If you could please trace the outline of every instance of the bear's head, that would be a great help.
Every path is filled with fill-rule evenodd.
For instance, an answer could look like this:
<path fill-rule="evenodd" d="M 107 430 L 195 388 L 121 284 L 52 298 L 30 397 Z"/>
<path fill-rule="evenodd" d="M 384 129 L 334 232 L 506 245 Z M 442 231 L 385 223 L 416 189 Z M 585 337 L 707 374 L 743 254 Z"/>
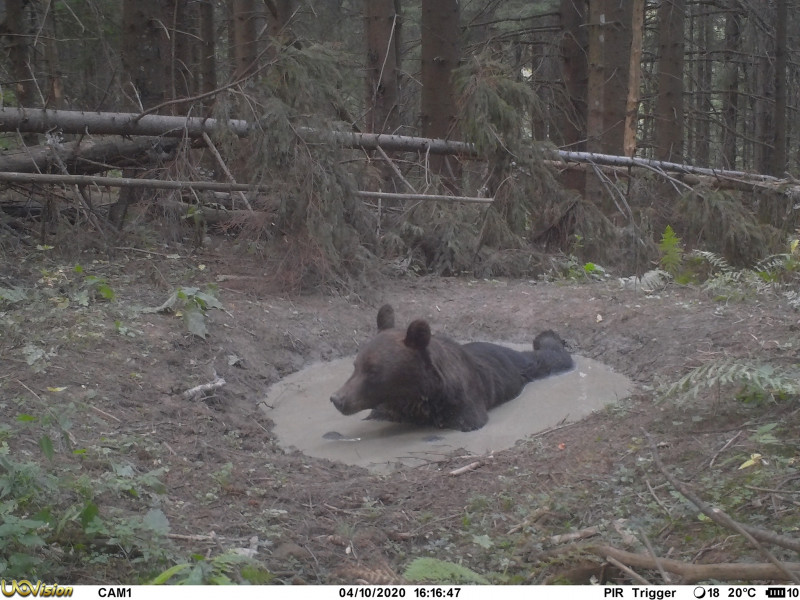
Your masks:
<path fill-rule="evenodd" d="M 361 348 L 355 360 L 353 373 L 346 383 L 331 398 L 331 402 L 343 415 L 350 415 L 363 410 L 376 408 L 380 406 L 397 406 L 420 398 L 425 392 L 430 362 L 428 349 L 431 339 L 431 328 L 425 320 L 414 320 L 405 331 L 395 328 L 393 308 L 387 304 L 379 310 L 377 319 L 378 333 Z"/>

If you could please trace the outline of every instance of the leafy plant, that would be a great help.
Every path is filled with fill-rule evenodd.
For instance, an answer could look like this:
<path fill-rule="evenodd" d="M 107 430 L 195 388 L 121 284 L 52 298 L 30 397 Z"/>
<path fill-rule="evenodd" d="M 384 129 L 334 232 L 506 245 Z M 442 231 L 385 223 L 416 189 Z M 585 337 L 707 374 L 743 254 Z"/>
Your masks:
<path fill-rule="evenodd" d="M 261 567 L 250 558 L 235 551 L 228 551 L 210 559 L 206 559 L 200 555 L 193 555 L 191 561 L 177 564 L 161 573 L 148 583 L 155 585 L 169 584 L 186 585 L 228 585 L 237 583 L 266 584 L 274 579 L 274 575 Z"/>
<path fill-rule="evenodd" d="M 683 264 L 684 251 L 681 240 L 675 233 L 671 226 L 667 225 L 663 233 L 658 247 L 661 257 L 659 261 L 660 267 L 665 271 L 674 277 L 678 276 L 682 268 Z"/>
<path fill-rule="evenodd" d="M 190 333 L 205 339 L 208 335 L 205 319 L 207 310 L 211 308 L 225 309 L 216 297 L 216 287 L 210 284 L 204 292 L 197 287 L 182 287 L 172 293 L 164 303 L 158 307 L 146 309 L 142 312 L 173 312 L 177 315 L 182 317 Z"/>
<path fill-rule="evenodd" d="M 84 275 L 83 285 L 79 291 L 75 294 L 75 300 L 82 306 L 88 306 L 90 300 L 99 300 L 112 301 L 115 297 L 115 292 L 107 282 L 105 278 L 92 275 L 86 275 L 81 265 L 75 265 L 74 272 L 79 274 Z"/>
<path fill-rule="evenodd" d="M 419 557 L 410 563 L 403 575 L 406 580 L 414 582 L 457 583 L 487 584 L 491 583 L 483 576 L 462 565 L 429 557 Z"/>
<path fill-rule="evenodd" d="M 132 468 L 111 464 L 110 469 L 98 475 L 84 469 L 83 457 L 87 454 L 86 448 L 59 455 L 47 429 L 55 427 L 66 435 L 70 426 L 68 414 L 18 415 L 16 429 L 3 429 L 0 444 L 0 572 L 9 577 L 55 576 L 66 568 L 65 560 L 90 560 L 100 563 L 112 562 L 123 551 L 127 562 L 157 564 L 172 554 L 165 537 L 170 525 L 161 510 L 153 508 L 141 514 L 131 515 L 110 507 L 104 509 L 99 499 L 106 494 L 122 494 L 135 501 L 145 489 L 159 493 L 164 489 L 158 478 L 160 471 L 138 475 Z M 19 460 L 12 455 L 9 442 L 14 436 L 26 431 L 38 438 L 39 446 L 47 461 L 55 463 L 51 468 L 30 460 Z M 60 552 L 60 548 L 69 548 L 69 553 Z"/>
<path fill-rule="evenodd" d="M 724 359 L 710 362 L 694 369 L 666 389 L 664 393 L 666 397 L 685 392 L 695 398 L 702 390 L 719 386 L 735 386 L 739 388 L 737 398 L 744 401 L 782 400 L 800 395 L 800 374 L 786 370 L 777 369 L 771 365 L 732 359 Z"/>

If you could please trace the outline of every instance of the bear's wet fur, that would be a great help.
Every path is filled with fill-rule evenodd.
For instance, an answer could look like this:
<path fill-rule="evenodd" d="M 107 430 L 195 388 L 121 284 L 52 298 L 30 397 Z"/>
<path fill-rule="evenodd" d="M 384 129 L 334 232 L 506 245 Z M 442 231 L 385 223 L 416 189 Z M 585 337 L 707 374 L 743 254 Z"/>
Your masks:
<path fill-rule="evenodd" d="M 571 369 L 573 361 L 562 339 L 553 331 L 544 331 L 535 337 L 532 351 L 517 351 L 497 344 L 482 342 L 460 344 L 443 335 L 432 335 L 430 326 L 426 320 L 414 320 L 405 331 L 395 328 L 394 309 L 388 304 L 381 307 L 377 317 L 378 333 L 362 347 L 356 358 L 352 376 L 330 399 L 342 414 L 349 415 L 371 408 L 370 418 L 469 431 L 483 427 L 488 420 L 488 410 L 519 395 L 526 384 L 533 380 Z"/>

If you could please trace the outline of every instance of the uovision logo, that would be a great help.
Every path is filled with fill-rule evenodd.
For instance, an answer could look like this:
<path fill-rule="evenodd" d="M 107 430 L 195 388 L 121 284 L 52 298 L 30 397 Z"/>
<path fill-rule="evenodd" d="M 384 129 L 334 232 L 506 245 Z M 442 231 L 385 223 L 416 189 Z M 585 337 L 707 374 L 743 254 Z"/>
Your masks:
<path fill-rule="evenodd" d="M 27 580 L 15 580 L 7 581 L 4 579 L 0 579 L 0 590 L 3 596 L 8 597 L 18 596 L 25 597 L 29 596 L 36 597 L 68 597 L 73 595 L 73 587 L 69 586 L 61 586 L 57 584 L 46 584 L 40 581 L 33 583 Z"/>

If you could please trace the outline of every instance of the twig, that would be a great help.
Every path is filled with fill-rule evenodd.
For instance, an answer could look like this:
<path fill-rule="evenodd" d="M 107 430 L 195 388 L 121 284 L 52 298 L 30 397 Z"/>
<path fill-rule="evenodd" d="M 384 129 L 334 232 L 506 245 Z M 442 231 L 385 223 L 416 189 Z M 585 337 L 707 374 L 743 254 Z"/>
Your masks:
<path fill-rule="evenodd" d="M 716 460 L 720 454 L 730 446 L 741 434 L 743 430 L 739 430 L 717 453 L 713 456 L 709 464 L 709 468 L 711 468 Z"/>
<path fill-rule="evenodd" d="M 209 150 L 212 154 L 222 170 L 231 183 L 237 183 L 224 161 L 222 157 L 216 148 L 211 139 L 204 130 L 201 135 Z M 238 193 L 248 210 L 252 212 L 253 210 L 243 191 L 239 191 Z"/>
<path fill-rule="evenodd" d="M 550 513 L 550 508 L 546 506 L 545 507 L 541 507 L 535 511 L 527 518 L 523 522 L 518 524 L 514 526 L 508 531 L 507 535 L 511 535 L 519 531 L 525 527 L 539 520 L 541 517 Z"/>
<path fill-rule="evenodd" d="M 645 482 L 648 489 L 653 497 L 657 503 L 662 509 L 668 517 L 671 517 L 671 514 L 669 510 L 660 499 L 656 494 L 649 481 L 649 478 L 645 477 Z"/>
<path fill-rule="evenodd" d="M 407 180 L 399 169 L 383 149 L 383 148 L 377 145 L 377 149 L 379 153 L 389 166 L 395 174 L 409 189 L 412 193 L 416 193 L 417 191 Z"/>
<path fill-rule="evenodd" d="M 451 471 L 449 473 L 450 476 L 457 476 L 479 468 L 484 464 L 484 461 L 475 461 L 464 466 Z"/>
<path fill-rule="evenodd" d="M 221 387 L 227 384 L 223 378 L 217 376 L 215 380 L 209 383 L 203 384 L 200 385 L 185 391 L 182 395 L 184 399 L 192 399 L 197 397 L 201 394 Z"/>
<path fill-rule="evenodd" d="M 88 405 L 91 409 L 119 423 L 123 422 L 118 418 L 103 410 L 91 405 Z"/>
<path fill-rule="evenodd" d="M 599 527 L 595 526 L 591 526 L 578 531 L 552 536 L 550 537 L 549 542 L 554 545 L 570 542 L 595 536 L 600 533 Z"/>
<path fill-rule="evenodd" d="M 493 454 L 490 454 L 487 456 L 479 459 L 462 467 L 453 470 L 449 472 L 449 476 L 458 476 L 481 467 L 482 466 L 494 458 Z"/>
<path fill-rule="evenodd" d="M 648 580 L 644 578 L 639 575 L 629 567 L 624 564 L 615 558 L 611 556 L 605 556 L 606 560 L 627 574 L 633 579 L 641 584 L 646 585 L 652 585 Z"/>
<path fill-rule="evenodd" d="M 662 566 L 659 558 L 656 554 L 651 543 L 649 538 L 646 534 L 643 529 L 640 528 L 640 533 L 647 549 L 649 553 L 653 559 L 663 579 L 664 583 L 668 585 L 672 583 L 670 578 Z"/>

